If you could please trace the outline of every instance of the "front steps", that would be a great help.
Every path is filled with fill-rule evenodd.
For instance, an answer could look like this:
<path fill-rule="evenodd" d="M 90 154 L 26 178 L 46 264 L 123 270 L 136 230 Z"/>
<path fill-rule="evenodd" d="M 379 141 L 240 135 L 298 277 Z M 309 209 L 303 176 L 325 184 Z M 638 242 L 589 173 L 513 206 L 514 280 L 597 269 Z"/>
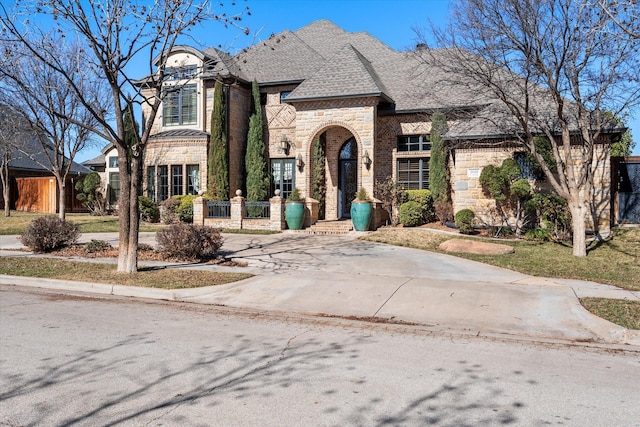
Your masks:
<path fill-rule="evenodd" d="M 305 229 L 297 231 L 297 233 L 305 234 L 318 235 L 344 235 L 348 234 L 354 230 L 351 220 L 340 220 L 336 221 L 324 220 L 317 222 L 313 225 Z"/>

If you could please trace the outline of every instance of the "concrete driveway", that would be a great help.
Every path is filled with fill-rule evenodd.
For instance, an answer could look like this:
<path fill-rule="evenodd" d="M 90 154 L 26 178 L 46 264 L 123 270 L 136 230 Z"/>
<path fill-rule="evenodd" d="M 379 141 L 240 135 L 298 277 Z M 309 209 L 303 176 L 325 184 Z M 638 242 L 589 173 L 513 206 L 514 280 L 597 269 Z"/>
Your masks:
<path fill-rule="evenodd" d="M 248 267 L 236 268 L 257 274 L 254 278 L 226 285 L 176 291 L 141 289 L 113 291 L 125 287 L 105 287 L 105 292 L 165 299 L 171 299 L 262 310 L 366 318 L 375 317 L 397 322 L 415 323 L 438 329 L 452 330 L 479 335 L 499 334 L 540 339 L 557 339 L 583 342 L 640 344 L 640 334 L 617 326 L 590 314 L 579 304 L 578 296 L 600 296 L 640 300 L 640 295 L 610 286 L 580 281 L 538 278 L 448 255 L 363 241 L 353 236 L 317 236 L 284 233 L 264 236 L 258 235 L 226 234 L 222 250 L 225 256 L 248 263 Z M 102 239 L 117 245 L 117 235 L 113 233 L 84 234 L 81 240 Z M 19 246 L 11 236 L 2 236 L 0 248 L 9 249 Z M 230 269 L 218 266 L 189 264 L 170 266 L 205 269 Z M 141 233 L 140 242 L 155 244 L 155 233 Z M 0 282 L 18 284 L 26 279 L 8 279 L 5 275 Z M 93 285 L 92 292 L 102 287 Z M 36 279 L 34 285 L 44 283 Z"/>

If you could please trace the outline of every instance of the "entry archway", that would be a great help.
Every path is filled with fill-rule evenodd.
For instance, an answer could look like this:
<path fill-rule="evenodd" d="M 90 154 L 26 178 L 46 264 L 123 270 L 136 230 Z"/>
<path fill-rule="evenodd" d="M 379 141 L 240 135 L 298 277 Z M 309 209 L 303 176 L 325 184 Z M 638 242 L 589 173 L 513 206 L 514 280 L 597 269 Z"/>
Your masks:
<path fill-rule="evenodd" d="M 357 161 L 358 157 L 358 150 L 357 143 L 354 137 L 351 137 L 343 144 L 339 152 L 339 171 L 338 194 L 338 210 L 340 218 L 350 218 L 351 203 L 354 199 L 357 192 L 358 185 L 357 178 L 358 165 Z"/>

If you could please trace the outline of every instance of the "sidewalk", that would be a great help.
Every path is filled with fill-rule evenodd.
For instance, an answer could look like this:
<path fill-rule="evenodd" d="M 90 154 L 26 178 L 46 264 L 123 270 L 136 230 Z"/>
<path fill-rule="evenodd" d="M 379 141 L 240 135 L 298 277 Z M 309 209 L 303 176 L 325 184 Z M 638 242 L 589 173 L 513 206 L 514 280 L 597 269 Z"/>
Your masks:
<path fill-rule="evenodd" d="M 347 317 L 376 317 L 398 322 L 416 323 L 438 330 L 451 330 L 474 335 L 499 335 L 532 339 L 621 344 L 640 347 L 640 331 L 627 330 L 590 314 L 580 304 L 577 298 L 590 296 L 640 300 L 640 293 L 585 281 L 538 278 L 447 255 L 361 241 L 352 236 L 310 236 L 286 233 L 266 236 L 226 234 L 223 249 L 225 256 L 249 263 L 247 268 L 235 268 L 204 265 L 186 267 L 213 270 L 234 270 L 255 273 L 255 277 L 243 281 L 220 286 L 179 290 L 166 290 L 6 276 L 0 276 L 0 284 L 7 284 L 191 302 L 261 310 Z M 21 247 L 15 236 L 0 236 L 0 256 L 9 255 Z M 98 239 L 118 242 L 115 233 L 82 235 L 83 241 Z M 154 233 L 141 233 L 141 242 L 153 244 Z M 140 265 L 164 265 L 157 262 L 141 262 Z"/>

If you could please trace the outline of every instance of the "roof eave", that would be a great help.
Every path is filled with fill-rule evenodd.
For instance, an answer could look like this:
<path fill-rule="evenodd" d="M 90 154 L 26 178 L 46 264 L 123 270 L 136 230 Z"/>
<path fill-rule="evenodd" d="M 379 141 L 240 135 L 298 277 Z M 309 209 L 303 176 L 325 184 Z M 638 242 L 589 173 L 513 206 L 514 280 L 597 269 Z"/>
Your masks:
<path fill-rule="evenodd" d="M 381 92 L 375 93 L 358 94 L 342 95 L 338 95 L 313 97 L 295 98 L 292 99 L 286 98 L 283 101 L 287 103 L 303 102 L 323 100 L 338 99 L 351 99 L 373 97 L 379 97 L 388 102 L 392 103 L 393 101 L 390 97 L 385 94 Z"/>

